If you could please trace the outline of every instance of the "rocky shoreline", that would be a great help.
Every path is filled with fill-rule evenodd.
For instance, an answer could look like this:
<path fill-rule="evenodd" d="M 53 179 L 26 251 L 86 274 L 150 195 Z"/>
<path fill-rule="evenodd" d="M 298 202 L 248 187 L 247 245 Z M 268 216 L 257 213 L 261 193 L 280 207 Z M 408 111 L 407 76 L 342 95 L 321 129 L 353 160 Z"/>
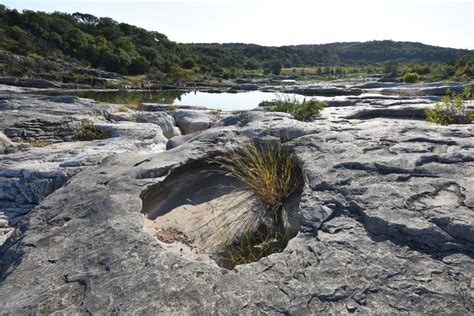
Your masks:
<path fill-rule="evenodd" d="M 6 314 L 43 313 L 143 313 L 220 314 L 409 313 L 443 313 L 468 314 L 474 312 L 474 130 L 472 124 L 443 126 L 428 124 L 422 119 L 424 109 L 435 104 L 445 86 L 413 85 L 389 87 L 385 84 L 359 86 L 295 87 L 302 94 L 350 94 L 346 99 L 329 101 L 320 119 L 309 123 L 297 122 L 289 114 L 265 112 L 261 110 L 219 113 L 203 108 L 181 107 L 170 109 L 167 105 L 143 104 L 135 110 L 75 97 L 55 97 L 5 91 L 0 94 L 0 228 L 0 301 Z M 236 146 L 250 138 L 280 141 L 297 156 L 304 176 L 304 186 L 298 212 L 298 231 L 283 251 L 230 270 L 220 268 L 213 260 L 201 260 L 169 250 L 144 230 L 145 194 L 161 195 L 160 183 L 173 180 L 181 169 L 188 175 L 184 181 L 173 182 L 173 189 L 181 193 L 181 200 L 191 199 L 190 186 L 204 189 L 206 185 L 196 174 L 196 164 Z M 73 138 L 84 119 L 110 137 L 106 139 L 79 142 Z M 385 97 L 361 95 L 366 89 L 381 89 Z"/>

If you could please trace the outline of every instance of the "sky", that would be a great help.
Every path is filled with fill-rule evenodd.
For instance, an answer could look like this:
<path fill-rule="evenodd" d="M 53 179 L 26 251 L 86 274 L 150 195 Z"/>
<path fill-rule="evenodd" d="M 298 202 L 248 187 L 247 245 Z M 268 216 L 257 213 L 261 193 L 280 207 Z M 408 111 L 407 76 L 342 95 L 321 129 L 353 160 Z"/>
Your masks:
<path fill-rule="evenodd" d="M 287 1 L 273 0 L 135 0 L 0 0 L 0 2 L 10 8 L 46 11 L 77 12 L 87 13 L 103 17 L 110 17 L 116 20 L 163 33 L 171 40 L 184 43 L 223 42 L 253 43 L 270 46 L 377 40 L 415 41 L 437 46 L 474 49 L 474 0 L 312 0 L 291 0 Z"/>

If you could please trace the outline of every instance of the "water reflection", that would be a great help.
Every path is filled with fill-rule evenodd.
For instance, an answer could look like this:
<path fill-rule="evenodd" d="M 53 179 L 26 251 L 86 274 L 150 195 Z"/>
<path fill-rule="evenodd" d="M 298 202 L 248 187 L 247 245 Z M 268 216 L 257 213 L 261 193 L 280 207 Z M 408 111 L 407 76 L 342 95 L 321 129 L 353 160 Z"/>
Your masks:
<path fill-rule="evenodd" d="M 186 92 L 178 90 L 168 90 L 164 91 L 90 91 L 54 92 L 46 92 L 43 94 L 52 95 L 72 95 L 84 98 L 89 98 L 101 102 L 117 104 L 139 105 L 141 103 L 150 103 L 173 104 L 175 100 L 180 101 L 182 95 L 186 93 Z"/>
<path fill-rule="evenodd" d="M 230 111 L 241 110 L 247 110 L 256 108 L 261 101 L 268 101 L 283 96 L 288 96 L 297 100 L 310 99 L 312 98 L 294 94 L 287 94 L 271 92 L 254 91 L 234 93 L 214 93 L 195 91 L 168 90 L 162 91 L 83 91 L 61 92 L 45 92 L 45 94 L 52 95 L 73 95 L 85 98 L 90 98 L 100 102 L 119 104 L 138 105 L 141 103 L 154 103 L 179 105 L 202 106 L 212 109 L 217 109 Z M 332 98 L 326 97 L 315 97 L 318 99 L 324 100 Z"/>

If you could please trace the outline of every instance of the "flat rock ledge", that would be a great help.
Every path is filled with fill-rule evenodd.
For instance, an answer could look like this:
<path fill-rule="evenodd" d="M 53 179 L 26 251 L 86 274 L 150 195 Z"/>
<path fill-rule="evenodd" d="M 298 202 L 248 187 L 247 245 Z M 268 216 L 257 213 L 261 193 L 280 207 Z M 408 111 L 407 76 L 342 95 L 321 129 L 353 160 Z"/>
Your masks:
<path fill-rule="evenodd" d="M 139 150 L 132 136 L 128 138 L 136 146 L 88 165 L 66 180 L 59 189 L 48 195 L 15 224 L 16 229 L 0 249 L 0 300 L 4 314 L 61 313 L 214 314 L 336 314 L 343 313 L 378 314 L 383 313 L 470 314 L 474 313 L 474 134 L 473 125 L 436 126 L 421 121 L 375 111 L 367 117 L 371 104 L 325 108 L 322 118 L 310 123 L 301 123 L 284 114 L 251 111 L 228 117 L 175 143 L 170 150 L 154 150 L 151 143 Z M 232 271 L 221 268 L 211 261 L 203 262 L 165 249 L 144 230 L 141 194 L 149 187 L 161 182 L 177 168 L 222 152 L 250 138 L 283 139 L 285 146 L 297 155 L 303 171 L 305 183 L 300 204 L 300 231 L 281 253 L 275 253 L 254 263 L 236 266 Z M 427 106 L 423 104 L 409 105 L 416 110 Z"/>

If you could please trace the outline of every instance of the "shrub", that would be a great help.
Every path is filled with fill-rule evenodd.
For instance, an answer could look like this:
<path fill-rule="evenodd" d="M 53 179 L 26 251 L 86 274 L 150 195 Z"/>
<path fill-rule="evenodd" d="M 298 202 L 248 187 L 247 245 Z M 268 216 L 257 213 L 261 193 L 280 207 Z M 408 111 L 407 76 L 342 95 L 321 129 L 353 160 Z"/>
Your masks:
<path fill-rule="evenodd" d="M 409 83 L 414 83 L 418 81 L 418 74 L 415 72 L 409 72 L 411 73 L 406 73 L 403 78 L 404 82 Z"/>
<path fill-rule="evenodd" d="M 326 103 L 321 101 L 313 100 L 306 101 L 306 98 L 302 101 L 298 101 L 295 97 L 292 98 L 288 97 L 281 97 L 271 101 L 265 101 L 259 104 L 261 106 L 265 106 L 267 110 L 275 112 L 283 112 L 287 113 L 292 114 L 295 119 L 302 121 L 310 121 L 320 116 L 320 112 L 326 105 Z"/>
<path fill-rule="evenodd" d="M 472 122 L 473 118 L 473 114 L 468 110 L 464 100 L 472 99 L 472 95 L 470 85 L 466 85 L 463 92 L 457 94 L 454 92 L 448 90 L 447 94 L 443 98 L 441 102 L 437 104 L 432 108 L 428 108 L 425 112 L 427 121 L 430 122 L 441 125 L 458 124 L 467 124 Z"/>
<path fill-rule="evenodd" d="M 98 129 L 92 125 L 92 123 L 84 119 L 81 123 L 81 127 L 78 129 L 73 137 L 74 140 L 81 141 L 89 141 L 101 139 L 105 139 L 110 137 L 109 133 L 103 131 Z"/>

